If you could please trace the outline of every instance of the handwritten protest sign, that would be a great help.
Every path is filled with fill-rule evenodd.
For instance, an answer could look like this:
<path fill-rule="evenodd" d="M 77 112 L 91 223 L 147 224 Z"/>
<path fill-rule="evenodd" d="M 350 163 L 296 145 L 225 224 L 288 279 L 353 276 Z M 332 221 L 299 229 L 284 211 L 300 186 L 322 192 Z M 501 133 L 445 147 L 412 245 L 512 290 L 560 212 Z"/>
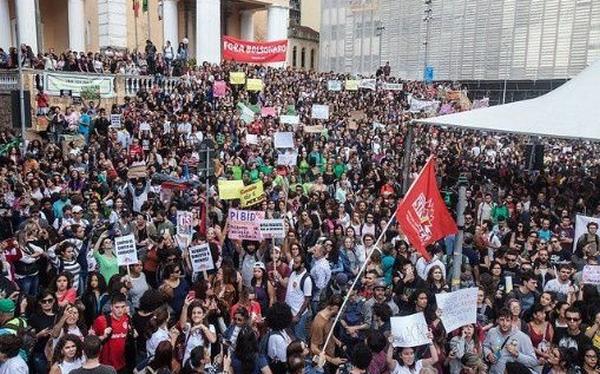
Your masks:
<path fill-rule="evenodd" d="M 242 85 L 245 83 L 246 77 L 245 72 L 230 72 L 230 83 L 236 85 Z"/>
<path fill-rule="evenodd" d="M 222 200 L 228 200 L 239 199 L 241 195 L 240 192 L 244 187 L 244 182 L 241 180 L 218 180 L 218 184 L 219 198 Z"/>
<path fill-rule="evenodd" d="M 478 288 L 474 287 L 472 288 L 468 288 L 449 293 L 441 293 L 435 295 L 438 308 L 441 310 L 441 320 L 445 329 L 448 333 L 462 326 L 476 322 L 477 298 Z"/>
<path fill-rule="evenodd" d="M 367 116 L 364 111 L 360 110 L 355 110 L 357 111 L 351 111 L 349 114 L 349 128 L 354 130 L 358 129 L 359 123 L 359 122 L 363 121 L 367 119 Z"/>
<path fill-rule="evenodd" d="M 331 91 L 341 91 L 342 87 L 342 85 L 341 81 L 337 80 L 330 80 L 327 82 L 328 86 L 328 90 Z"/>
<path fill-rule="evenodd" d="M 293 132 L 276 132 L 274 135 L 274 147 L 277 148 L 294 148 Z"/>
<path fill-rule="evenodd" d="M 247 144 L 253 145 L 257 145 L 259 144 L 259 140 L 258 135 L 254 134 L 247 134 L 246 136 L 246 140 Z"/>
<path fill-rule="evenodd" d="M 308 126 L 303 126 L 303 129 L 305 133 L 322 133 L 324 129 L 324 126 L 322 125 L 311 125 L 313 126 L 306 125 Z"/>
<path fill-rule="evenodd" d="M 186 211 L 177 211 L 177 235 L 185 235 L 192 236 L 193 216 L 192 212 Z"/>
<path fill-rule="evenodd" d="M 121 126 L 121 115 L 119 114 L 112 114 L 110 115 L 110 119 L 111 125 L 109 126 L 116 128 L 120 128 Z"/>
<path fill-rule="evenodd" d="M 264 201 L 266 197 L 264 190 L 263 181 L 259 181 L 244 188 L 240 192 L 240 206 L 243 208 L 255 205 Z"/>
<path fill-rule="evenodd" d="M 260 221 L 264 220 L 265 213 L 261 211 L 253 211 L 230 209 L 228 213 L 228 238 L 235 240 L 256 240 L 254 241 L 262 240 L 262 236 L 260 232 Z"/>
<path fill-rule="evenodd" d="M 357 91 L 358 89 L 359 82 L 356 80 L 346 80 L 345 83 L 345 90 L 350 91 Z"/>
<path fill-rule="evenodd" d="M 393 339 L 392 345 L 395 347 L 413 347 L 431 343 L 431 340 L 427 337 L 428 327 L 423 313 L 419 312 L 408 316 L 398 317 L 391 317 L 390 321 L 391 323 L 391 331 Z"/>
<path fill-rule="evenodd" d="M 269 117 L 267 116 L 275 117 L 277 116 L 276 109 L 275 107 L 265 107 L 261 108 L 261 116 L 264 117 Z"/>
<path fill-rule="evenodd" d="M 263 238 L 263 239 L 280 238 L 285 238 L 285 228 L 283 219 L 265 219 L 259 222 L 260 228 L 260 232 Z"/>
<path fill-rule="evenodd" d="M 247 79 L 246 82 L 246 90 L 249 91 L 262 91 L 263 87 L 263 81 L 260 79 Z"/>
<path fill-rule="evenodd" d="M 213 270 L 215 266 L 210 250 L 209 243 L 199 245 L 195 246 L 189 248 L 189 252 L 190 260 L 192 267 L 193 273 L 198 273 L 204 271 Z"/>
<path fill-rule="evenodd" d="M 215 81 L 213 84 L 213 95 L 216 97 L 222 97 L 226 95 L 226 85 L 225 81 L 219 80 L 221 81 Z"/>
<path fill-rule="evenodd" d="M 247 124 L 249 124 L 254 120 L 255 114 L 250 108 L 243 103 L 239 102 L 236 107 L 240 112 L 240 119 Z"/>
<path fill-rule="evenodd" d="M 600 218 L 590 217 L 581 215 L 577 215 L 575 221 L 575 231 L 573 245 L 573 251 L 577 250 L 577 242 L 580 240 L 586 240 L 586 237 L 582 236 L 587 233 L 587 226 L 590 222 L 594 222 L 600 226 Z M 590 238 L 590 244 L 595 245 L 595 241 Z"/>
<path fill-rule="evenodd" d="M 583 267 L 582 276 L 582 283 L 585 284 L 596 285 L 600 285 L 600 265 L 586 265 Z"/>
<path fill-rule="evenodd" d="M 291 166 L 295 166 L 297 163 L 298 152 L 292 152 L 288 153 L 278 154 L 277 166 L 278 165 Z"/>
<path fill-rule="evenodd" d="M 280 122 L 283 124 L 299 125 L 300 119 L 298 115 L 283 115 L 281 116 L 280 117 Z"/>
<path fill-rule="evenodd" d="M 384 90 L 397 91 L 402 91 L 403 89 L 403 84 L 401 83 L 389 83 L 385 82 L 382 87 Z"/>
<path fill-rule="evenodd" d="M 115 253 L 117 260 L 117 264 L 120 266 L 124 266 L 138 263 L 136 243 L 133 233 L 125 236 L 117 237 L 114 239 L 115 249 Z"/>
<path fill-rule="evenodd" d="M 311 114 L 311 118 L 316 119 L 323 119 L 325 120 L 329 119 L 329 105 L 313 104 Z"/>

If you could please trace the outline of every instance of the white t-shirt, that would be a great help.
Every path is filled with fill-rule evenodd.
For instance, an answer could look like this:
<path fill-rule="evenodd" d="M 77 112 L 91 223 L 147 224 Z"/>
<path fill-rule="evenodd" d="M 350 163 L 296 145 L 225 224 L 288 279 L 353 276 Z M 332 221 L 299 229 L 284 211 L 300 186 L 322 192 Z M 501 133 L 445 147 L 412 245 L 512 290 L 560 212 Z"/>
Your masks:
<path fill-rule="evenodd" d="M 268 357 L 273 360 L 277 360 L 280 362 L 287 362 L 287 346 L 291 343 L 291 339 L 288 334 L 284 331 L 279 331 L 277 332 L 272 332 L 270 336 L 268 341 L 267 352 Z"/>
<path fill-rule="evenodd" d="M 9 359 L 3 363 L 0 367 L 0 374 L 28 374 L 29 370 L 26 362 L 18 355 Z"/>
<path fill-rule="evenodd" d="M 148 356 L 154 356 L 156 350 L 158 346 L 161 342 L 166 340 L 170 340 L 169 333 L 167 329 L 163 327 L 159 327 L 151 336 L 146 342 L 146 351 Z"/>
<path fill-rule="evenodd" d="M 415 365 L 413 370 L 411 370 L 407 367 L 406 366 L 402 366 L 397 362 L 399 361 L 394 360 L 396 364 L 394 368 L 391 372 L 391 374 L 418 374 L 421 370 L 423 366 L 423 360 L 420 360 L 416 361 Z"/>
<path fill-rule="evenodd" d="M 304 302 L 305 297 L 312 297 L 312 283 L 311 279 L 307 277 L 304 281 L 302 285 L 301 282 L 304 275 L 307 271 L 305 268 L 300 274 L 293 272 L 290 275 L 288 282 L 285 301 L 290 307 L 294 316 L 297 315 Z M 302 286 L 304 286 L 303 290 Z"/>

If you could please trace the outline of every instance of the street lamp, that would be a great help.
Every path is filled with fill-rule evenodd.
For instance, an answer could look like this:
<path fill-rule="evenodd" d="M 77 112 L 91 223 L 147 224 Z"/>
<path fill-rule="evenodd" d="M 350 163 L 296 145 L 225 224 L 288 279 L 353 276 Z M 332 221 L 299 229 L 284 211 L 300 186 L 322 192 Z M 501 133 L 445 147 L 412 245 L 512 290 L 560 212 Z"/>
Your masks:
<path fill-rule="evenodd" d="M 424 15 L 423 20 L 426 24 L 426 37 L 424 42 L 423 42 L 425 50 L 424 51 L 424 61 L 423 76 L 423 80 L 425 80 L 425 74 L 427 70 L 428 66 L 428 61 L 430 29 L 430 24 L 432 19 L 433 19 L 432 15 L 433 11 L 432 6 L 432 0 L 423 0 L 426 7 L 424 11 Z"/>
<path fill-rule="evenodd" d="M 385 28 L 380 20 L 376 22 L 375 34 L 379 39 L 379 67 L 383 66 L 382 65 L 382 35 Z"/>

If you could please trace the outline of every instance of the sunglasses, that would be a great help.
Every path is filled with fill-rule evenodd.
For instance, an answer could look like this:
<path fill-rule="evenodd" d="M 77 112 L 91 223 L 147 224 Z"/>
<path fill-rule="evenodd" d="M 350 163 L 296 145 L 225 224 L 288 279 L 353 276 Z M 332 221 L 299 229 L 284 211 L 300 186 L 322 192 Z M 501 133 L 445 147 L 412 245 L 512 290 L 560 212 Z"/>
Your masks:
<path fill-rule="evenodd" d="M 54 302 L 54 299 L 50 298 L 51 299 L 46 299 L 40 300 L 40 303 L 43 304 L 50 304 Z"/>
<path fill-rule="evenodd" d="M 576 322 L 580 321 L 580 318 L 568 317 L 566 319 L 567 321 Z"/>

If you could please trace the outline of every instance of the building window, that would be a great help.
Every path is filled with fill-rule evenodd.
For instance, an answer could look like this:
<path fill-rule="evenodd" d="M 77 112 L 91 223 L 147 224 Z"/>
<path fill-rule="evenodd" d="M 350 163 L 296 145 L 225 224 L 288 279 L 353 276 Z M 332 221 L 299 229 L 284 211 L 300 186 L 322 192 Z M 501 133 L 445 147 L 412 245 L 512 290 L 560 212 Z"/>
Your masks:
<path fill-rule="evenodd" d="M 310 69 L 314 69 L 315 63 L 315 50 L 313 47 L 310 52 Z"/>
<path fill-rule="evenodd" d="M 293 47 L 292 56 L 292 66 L 295 67 L 297 66 L 297 47 L 295 46 Z"/>
<path fill-rule="evenodd" d="M 306 48 L 303 47 L 301 50 L 301 67 L 303 70 L 306 66 L 305 62 L 306 54 Z"/>

